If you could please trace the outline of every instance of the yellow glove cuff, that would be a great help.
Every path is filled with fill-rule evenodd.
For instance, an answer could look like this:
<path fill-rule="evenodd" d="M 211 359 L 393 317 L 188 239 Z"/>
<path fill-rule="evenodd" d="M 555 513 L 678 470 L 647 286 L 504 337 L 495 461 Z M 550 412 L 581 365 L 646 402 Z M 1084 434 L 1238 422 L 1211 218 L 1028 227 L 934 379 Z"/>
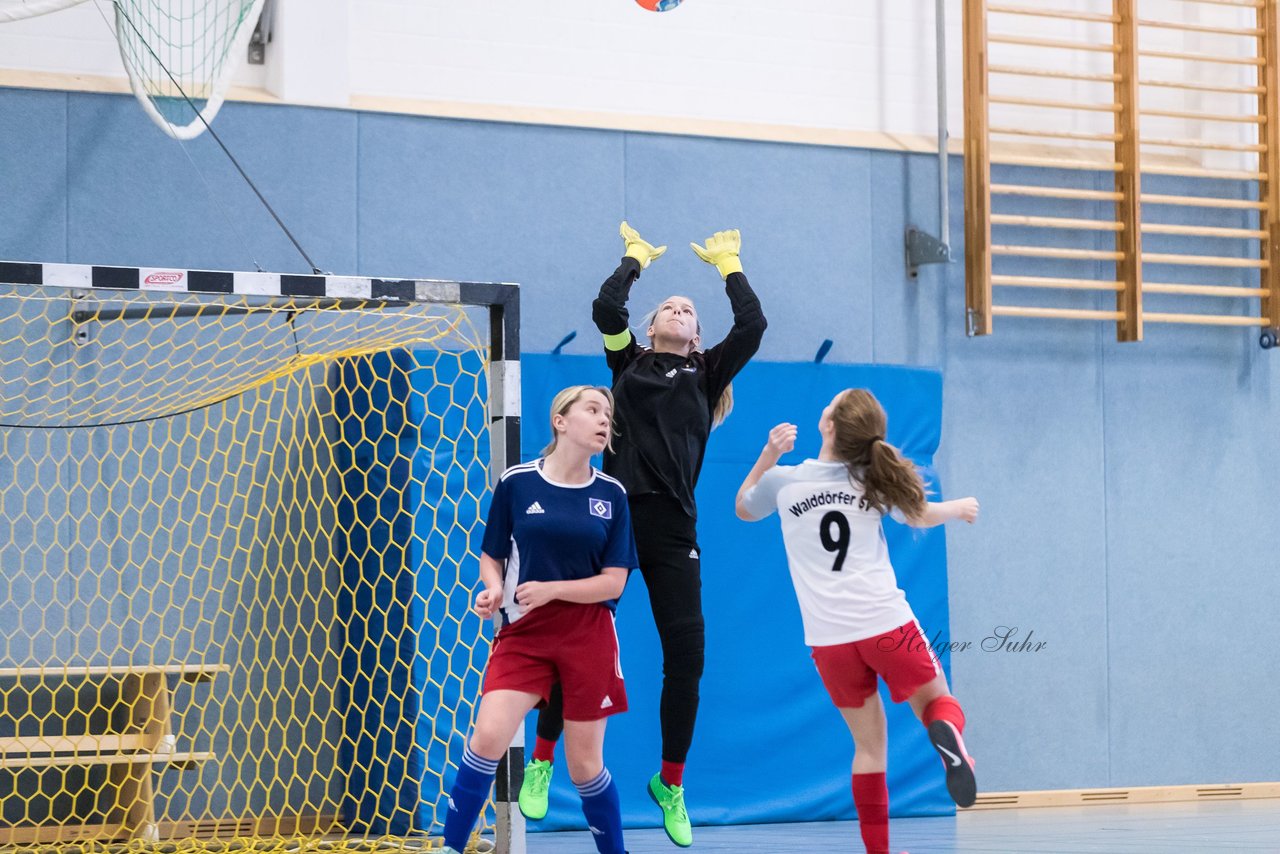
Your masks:
<path fill-rule="evenodd" d="M 631 334 L 630 330 L 626 330 L 615 334 L 605 334 L 603 337 L 606 350 L 617 351 L 627 348 L 631 340 Z"/>
<path fill-rule="evenodd" d="M 743 269 L 738 255 L 730 255 L 718 261 L 716 266 L 722 277 L 725 279 L 732 273 L 742 273 Z"/>

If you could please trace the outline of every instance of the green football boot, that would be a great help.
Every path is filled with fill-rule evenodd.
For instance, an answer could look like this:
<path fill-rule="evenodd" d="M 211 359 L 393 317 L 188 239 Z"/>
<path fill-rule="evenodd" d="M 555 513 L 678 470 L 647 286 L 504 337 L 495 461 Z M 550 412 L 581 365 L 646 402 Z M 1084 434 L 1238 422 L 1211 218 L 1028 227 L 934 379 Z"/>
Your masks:
<path fill-rule="evenodd" d="M 545 818 L 548 810 L 548 793 L 553 770 L 553 762 L 533 759 L 525 767 L 523 783 L 518 796 L 519 809 L 527 819 L 535 821 Z"/>
<path fill-rule="evenodd" d="M 662 809 L 664 829 L 670 840 L 679 847 L 688 847 L 692 845 L 692 832 L 690 820 L 684 802 L 684 790 L 682 786 L 668 786 L 663 783 L 660 773 L 654 775 L 647 788 L 650 798 Z"/>

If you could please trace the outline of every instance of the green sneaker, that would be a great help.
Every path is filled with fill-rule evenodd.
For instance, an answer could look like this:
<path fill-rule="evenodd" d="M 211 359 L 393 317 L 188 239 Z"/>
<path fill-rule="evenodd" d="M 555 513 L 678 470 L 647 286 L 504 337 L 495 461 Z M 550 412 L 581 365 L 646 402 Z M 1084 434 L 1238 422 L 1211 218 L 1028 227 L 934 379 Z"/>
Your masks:
<path fill-rule="evenodd" d="M 646 788 L 650 797 L 662 810 L 664 829 L 670 840 L 679 847 L 688 847 L 692 845 L 692 832 L 691 825 L 684 801 L 684 791 L 682 786 L 668 786 L 664 784 L 660 773 L 654 775 Z"/>
<path fill-rule="evenodd" d="M 536 821 L 545 818 L 548 811 L 548 793 L 553 770 L 553 762 L 533 759 L 525 767 L 523 783 L 518 798 L 519 809 L 527 819 Z"/>

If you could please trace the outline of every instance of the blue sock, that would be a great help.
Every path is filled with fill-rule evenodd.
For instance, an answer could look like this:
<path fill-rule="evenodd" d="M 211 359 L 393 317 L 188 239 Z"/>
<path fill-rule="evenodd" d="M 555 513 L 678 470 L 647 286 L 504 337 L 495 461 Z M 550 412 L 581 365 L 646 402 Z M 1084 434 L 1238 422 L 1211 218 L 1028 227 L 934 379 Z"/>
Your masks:
<path fill-rule="evenodd" d="M 499 760 L 488 760 L 474 754 L 468 745 L 465 752 L 449 798 L 449 803 L 444 826 L 444 843 L 460 852 L 465 850 L 468 839 L 486 801 L 494 781 Z"/>
<path fill-rule="evenodd" d="M 607 767 L 593 780 L 576 785 L 582 800 L 582 807 L 598 851 L 602 854 L 625 854 L 619 794 Z"/>

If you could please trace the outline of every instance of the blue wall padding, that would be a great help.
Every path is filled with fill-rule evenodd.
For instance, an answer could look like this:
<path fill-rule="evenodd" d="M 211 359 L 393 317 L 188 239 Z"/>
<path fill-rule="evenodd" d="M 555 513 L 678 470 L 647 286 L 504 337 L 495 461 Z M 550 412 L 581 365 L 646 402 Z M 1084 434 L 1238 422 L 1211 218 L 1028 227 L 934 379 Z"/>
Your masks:
<path fill-rule="evenodd" d="M 761 358 L 811 362 L 820 340 L 835 339 L 826 362 L 937 365 L 946 374 L 947 445 L 937 459 L 948 487 L 983 500 L 979 524 L 951 530 L 948 547 L 957 582 L 949 591 L 953 636 L 977 644 L 998 625 L 1017 626 L 1049 644 L 1038 654 L 958 653 L 955 670 L 984 791 L 1220 784 L 1275 780 L 1276 753 L 1256 749 L 1255 733 L 1269 726 L 1280 692 L 1267 656 L 1223 657 L 1215 644 L 1186 645 L 1187 637 L 1216 637 L 1237 624 L 1271 627 L 1280 593 L 1280 525 L 1258 525 L 1251 513 L 1206 513 L 1205 507 L 1273 506 L 1280 462 L 1273 426 L 1280 417 L 1280 351 L 1259 349 L 1256 330 L 1149 323 L 1142 344 L 1117 343 L 1111 325 L 1001 318 L 993 336 L 966 336 L 963 264 L 929 265 L 913 280 L 904 269 L 902 242 L 907 227 L 937 228 L 937 159 L 921 153 L 474 121 L 229 102 L 218 116 L 218 132 L 322 269 L 365 276 L 520 282 L 524 350 L 548 352 L 572 329 L 580 331 L 564 353 L 599 357 L 589 300 L 618 259 L 617 223 L 624 218 L 672 250 L 646 271 L 633 295 L 636 317 L 673 292 L 693 298 L 708 336 L 719 338 L 732 322 L 719 276 L 678 245 L 724 227 L 741 228 L 748 274 L 770 318 Z M 157 131 L 129 96 L 0 88 L 0 259 L 56 262 L 309 273 L 305 263 L 207 134 L 181 147 Z M 1145 175 L 1149 193 L 1255 199 L 1256 182 Z M 1152 264 L 1151 280 L 1196 284 L 1256 283 L 1255 270 Z M 1007 212 L 1089 219 L 1111 216 L 1106 202 L 1009 198 Z M 1019 258 L 1001 272 L 1105 279 L 1108 263 Z M 1023 291 L 1019 303 L 1095 310 L 1115 307 L 1103 291 Z M 1214 238 L 1148 235 L 1157 249 L 1207 255 L 1246 253 Z M 950 173 L 952 257 L 963 256 L 963 169 L 953 156 Z M 1257 701 L 1234 708 L 1238 726 L 1221 727 L 1216 706 L 1184 702 L 1186 696 L 1230 696 L 1249 684 Z M 1109 173 L 1056 170 L 1044 181 L 1085 191 L 1114 189 Z M 1196 224 L 1256 229 L 1256 211 L 1199 209 Z M 1195 749 L 1167 750 L 1165 729 L 1149 725 L 1154 706 L 1177 731 L 1196 732 Z M 1108 234 L 1062 232 L 1058 246 L 1110 249 Z M 1194 310 L 1183 296 L 1155 294 L 1145 303 L 1154 310 Z M 996 165 L 992 181 L 1025 184 L 1027 167 Z M 1151 208 L 1152 221 L 1187 222 L 1185 210 Z M 1006 713 L 1027 698 L 1045 698 L 1033 716 Z M 1256 305 L 1242 299 L 1216 310 L 1248 314 Z M 1036 230 L 1010 226 L 1008 242 L 1018 243 Z M 738 430 L 732 420 L 710 449 Z"/>
<path fill-rule="evenodd" d="M 800 363 L 752 363 L 735 383 L 735 410 L 725 425 L 713 434 L 697 493 L 707 635 L 707 658 L 697 730 L 684 781 L 694 823 L 728 824 L 853 818 L 850 790 L 851 738 L 818 678 L 806 648 L 776 516 L 752 525 L 735 518 L 732 499 L 774 424 L 786 420 L 800 425 L 797 449 L 783 461 L 792 463 L 818 452 L 817 420 L 824 406 L 843 387 L 869 387 L 890 413 L 888 439 L 921 465 L 936 489 L 932 460 L 940 436 L 942 405 L 941 376 L 937 371 L 896 367 Z M 605 759 L 620 787 L 627 826 L 655 826 L 659 817 L 643 789 L 660 762 L 658 707 L 661 683 L 661 654 L 642 577 L 633 574 L 618 611 L 618 626 L 631 711 L 610 720 Z M 892 815 L 940 815 L 954 810 L 944 786 L 942 767 L 908 705 L 893 706 L 885 695 L 890 735 L 888 776 Z M 945 536 L 941 528 L 919 533 L 888 521 L 885 531 L 899 580 L 928 636 L 949 636 Z M 525 355 L 522 446 L 530 460 L 549 438 L 549 404 L 554 393 L 569 384 L 610 382 L 602 357 Z M 559 749 L 548 818 L 531 826 L 539 830 L 580 828 L 585 825 Z M 535 735 L 532 715 L 525 735 L 530 746 Z"/>
<path fill-rule="evenodd" d="M 440 773 L 449 754 L 459 757 L 488 646 L 465 646 L 460 640 L 477 635 L 479 619 L 468 611 L 478 566 L 468 550 L 481 518 L 480 498 L 487 488 L 488 445 L 486 437 L 485 384 L 479 355 L 396 351 L 342 361 L 333 372 L 335 407 L 342 429 L 335 456 L 345 486 L 335 543 L 342 557 L 343 591 L 338 614 L 345 641 L 340 671 L 346 706 L 343 766 L 349 770 L 342 815 L 351 828 L 386 835 L 428 829 L 439 798 L 438 785 L 427 772 Z M 403 720 L 419 721 L 415 728 L 399 726 Z"/>

